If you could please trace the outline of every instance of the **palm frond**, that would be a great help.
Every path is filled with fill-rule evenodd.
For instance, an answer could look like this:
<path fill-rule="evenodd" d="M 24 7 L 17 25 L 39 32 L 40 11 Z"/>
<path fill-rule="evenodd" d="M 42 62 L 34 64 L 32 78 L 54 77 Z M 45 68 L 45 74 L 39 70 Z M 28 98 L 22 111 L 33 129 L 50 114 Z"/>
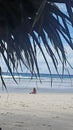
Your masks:
<path fill-rule="evenodd" d="M 36 55 L 37 52 L 35 44 L 38 46 L 43 56 L 48 68 L 50 75 L 51 73 L 50 67 L 49 65 L 49 61 L 47 61 L 45 54 L 41 46 L 41 44 L 39 41 L 39 36 L 42 40 L 42 42 L 48 54 L 51 58 L 57 72 L 58 74 L 58 70 L 57 68 L 58 62 L 57 58 L 54 53 L 47 39 L 51 39 L 50 40 L 51 44 L 54 48 L 55 49 L 64 69 L 64 66 L 68 63 L 67 60 L 63 44 L 62 37 L 71 48 L 72 50 L 73 48 L 73 43 L 72 38 L 70 34 L 69 26 L 72 26 L 73 26 L 73 0 L 27 0 L 28 1 L 20 0 L 16 0 L 12 1 L 6 0 L 0 0 L 0 52 L 8 68 L 8 69 L 12 76 L 13 76 L 12 66 L 11 68 L 10 63 L 12 64 L 13 68 L 15 68 L 16 71 L 19 64 L 21 66 L 22 62 L 26 68 L 29 69 L 32 74 L 37 72 L 38 76 L 40 75 L 39 68 Z M 62 3 L 66 6 L 67 12 L 67 14 L 64 12 L 59 8 L 59 4 L 63 4 Z M 32 37 L 32 41 L 31 42 L 30 37 Z M 38 36 L 35 35 L 38 34 Z M 58 3 L 57 5 L 55 4 Z M 47 38 L 46 37 L 47 34 Z"/>

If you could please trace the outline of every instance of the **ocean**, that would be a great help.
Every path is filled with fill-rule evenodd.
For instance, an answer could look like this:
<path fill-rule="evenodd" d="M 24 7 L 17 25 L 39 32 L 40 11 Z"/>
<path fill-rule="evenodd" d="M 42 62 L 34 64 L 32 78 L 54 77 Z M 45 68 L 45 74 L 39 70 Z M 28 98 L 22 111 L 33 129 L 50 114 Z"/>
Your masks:
<path fill-rule="evenodd" d="M 17 82 L 17 83 L 14 81 L 10 74 L 11 73 L 4 72 L 2 73 L 3 77 L 3 78 L 7 87 L 7 92 L 6 90 L 2 84 L 1 79 L 0 80 L 0 93 L 7 93 L 5 92 L 12 93 L 30 93 L 33 88 L 35 87 L 37 89 L 37 93 L 73 93 L 73 75 L 65 75 L 51 74 L 53 75 L 47 74 L 40 74 L 40 80 L 38 76 L 37 79 L 35 75 L 34 74 L 32 78 L 32 75 L 29 73 L 22 73 L 16 74 L 18 73 L 13 73 L 14 76 Z"/>

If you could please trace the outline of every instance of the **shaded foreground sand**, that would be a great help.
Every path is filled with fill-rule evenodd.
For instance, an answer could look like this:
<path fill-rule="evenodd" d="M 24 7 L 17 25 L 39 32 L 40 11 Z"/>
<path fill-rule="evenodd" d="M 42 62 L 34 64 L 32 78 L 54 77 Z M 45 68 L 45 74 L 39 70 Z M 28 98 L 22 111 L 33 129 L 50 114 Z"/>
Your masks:
<path fill-rule="evenodd" d="M 2 127 L 2 130 L 73 130 L 73 95 L 71 94 L 35 94 L 37 95 L 29 94 L 8 94 L 10 95 L 4 94 L 0 94 L 0 127 Z"/>

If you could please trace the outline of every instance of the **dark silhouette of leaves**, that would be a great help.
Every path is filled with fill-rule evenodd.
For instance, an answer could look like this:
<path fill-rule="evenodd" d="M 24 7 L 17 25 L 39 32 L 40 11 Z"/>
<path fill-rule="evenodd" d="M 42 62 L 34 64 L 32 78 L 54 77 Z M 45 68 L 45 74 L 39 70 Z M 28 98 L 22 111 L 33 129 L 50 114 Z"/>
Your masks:
<path fill-rule="evenodd" d="M 64 69 L 64 66 L 68 63 L 67 60 L 66 55 L 63 44 L 62 37 L 71 48 L 73 49 L 73 43 L 72 38 L 70 34 L 69 26 L 73 26 L 73 0 L 26 0 L 28 1 L 20 0 L 13 0 L 15 1 L 9 0 L 0 0 L 0 52 L 8 68 L 8 69 L 12 76 L 14 80 L 12 68 L 13 65 L 13 70 L 15 69 L 17 72 L 17 67 L 23 63 L 26 68 L 29 69 L 32 74 L 37 72 L 38 76 L 40 76 L 39 68 L 37 60 L 36 53 L 37 53 L 36 46 L 38 46 L 46 63 L 50 74 L 51 74 L 50 66 L 49 65 L 49 61 L 47 61 L 47 59 L 43 50 L 41 47 L 41 43 L 39 42 L 39 38 L 43 39 L 42 40 L 42 43 L 44 46 L 48 54 L 51 58 L 57 72 L 58 74 L 58 70 L 57 68 L 58 62 L 57 58 L 54 53 L 49 44 L 47 39 L 49 38 L 52 45 L 55 49 Z M 59 8 L 59 4 L 63 4 L 61 3 L 65 4 L 67 10 L 67 14 L 64 12 Z M 30 37 L 32 37 L 32 41 L 31 42 Z M 11 63 L 12 65 L 11 67 L 10 65 Z M 46 34 L 47 36 L 47 38 L 46 39 Z M 55 4 L 58 3 L 57 5 Z"/>

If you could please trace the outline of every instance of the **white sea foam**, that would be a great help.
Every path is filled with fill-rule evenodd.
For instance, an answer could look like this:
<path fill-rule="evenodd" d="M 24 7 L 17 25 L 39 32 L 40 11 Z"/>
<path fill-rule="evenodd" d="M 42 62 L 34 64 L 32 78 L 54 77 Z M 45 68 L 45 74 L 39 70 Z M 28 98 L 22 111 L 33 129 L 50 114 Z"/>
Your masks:
<path fill-rule="evenodd" d="M 12 78 L 13 77 L 7 76 L 3 78 L 5 79 L 4 80 L 7 86 L 8 91 L 11 92 L 17 92 L 15 93 L 20 92 L 24 92 L 24 93 L 26 92 L 30 92 L 33 87 L 37 88 L 38 92 L 73 92 L 73 79 L 70 80 L 69 78 L 65 78 L 61 80 L 62 79 L 57 78 L 53 78 L 52 81 L 52 85 L 51 83 L 51 79 L 49 78 L 41 78 L 41 83 L 39 79 L 32 78 L 34 79 L 26 78 L 25 76 L 25 79 L 22 75 L 19 79 L 18 76 L 15 77 L 18 84 L 16 84 Z M 2 88 L 2 83 L 0 79 L 0 92 L 6 92 L 6 90 L 3 91 Z"/>

